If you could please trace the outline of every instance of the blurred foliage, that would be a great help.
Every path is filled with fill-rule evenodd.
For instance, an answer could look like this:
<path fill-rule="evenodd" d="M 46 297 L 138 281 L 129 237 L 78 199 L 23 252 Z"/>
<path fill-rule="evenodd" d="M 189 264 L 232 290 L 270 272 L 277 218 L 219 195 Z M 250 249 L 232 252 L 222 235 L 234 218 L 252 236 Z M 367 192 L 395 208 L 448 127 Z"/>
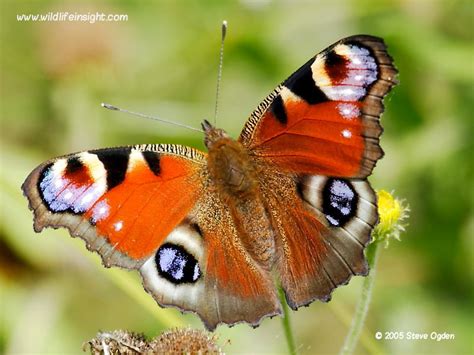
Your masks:
<path fill-rule="evenodd" d="M 31 227 L 32 216 L 20 191 L 21 182 L 38 163 L 58 155 L 93 148 L 140 143 L 179 142 L 203 149 L 202 136 L 179 128 L 137 119 L 102 109 L 99 104 L 103 101 L 198 127 L 203 118 L 212 118 L 221 20 L 229 20 L 218 123 L 235 138 L 249 113 L 278 83 L 315 53 L 343 37 L 361 32 L 384 37 L 400 71 L 400 84 L 387 99 L 382 145 L 387 155 L 378 165 L 371 180 L 376 188 L 392 189 L 407 199 L 412 209 L 410 223 L 402 242 L 394 242 L 381 254 L 372 307 L 364 335 L 372 336 L 377 331 L 446 332 L 456 334 L 454 341 L 382 341 L 356 348 L 359 353 L 378 351 L 400 354 L 431 353 L 437 354 L 472 353 L 473 315 L 472 291 L 474 246 L 473 189 L 473 1 L 411 0 L 283 1 L 253 0 L 229 1 L 85 1 L 79 2 L 2 0 L 0 14 L 1 217 L 0 222 L 0 352 L 79 352 L 83 342 L 101 330 L 125 329 L 153 336 L 179 322 L 202 328 L 196 317 L 145 306 L 136 299 L 142 297 L 153 303 L 147 293 L 133 294 L 141 288 L 135 276 L 115 281 L 127 271 L 102 269 L 97 255 L 87 254 L 82 241 L 67 237 L 67 232 L 48 230 L 37 237 Z M 301 353 L 336 353 L 343 341 L 361 283 L 357 277 L 348 286 L 337 289 L 329 305 L 317 302 L 292 316 L 297 345 Z M 257 330 L 244 325 L 217 328 L 221 339 L 231 340 L 223 350 L 229 352 L 281 352 L 286 348 L 279 320 L 265 320 Z M 45 13 L 50 11 L 122 13 L 129 15 L 128 22 L 103 23 L 47 22 L 17 22 L 16 14 Z"/>

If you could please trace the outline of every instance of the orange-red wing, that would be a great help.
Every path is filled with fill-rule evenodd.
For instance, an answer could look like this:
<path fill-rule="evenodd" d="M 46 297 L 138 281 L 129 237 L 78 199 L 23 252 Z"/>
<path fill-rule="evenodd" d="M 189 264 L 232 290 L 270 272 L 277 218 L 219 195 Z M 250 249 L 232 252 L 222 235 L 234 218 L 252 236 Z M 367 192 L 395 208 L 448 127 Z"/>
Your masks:
<path fill-rule="evenodd" d="M 273 91 L 252 114 L 244 127 L 239 140 L 249 149 L 251 154 L 276 164 L 283 171 L 308 174 L 318 174 L 343 177 L 364 178 L 370 174 L 376 162 L 384 154 L 379 145 L 379 137 L 383 131 L 378 121 L 383 110 L 383 98 L 396 83 L 395 77 L 397 72 L 382 39 L 369 36 L 354 36 L 339 41 L 311 59 Z"/>
<path fill-rule="evenodd" d="M 115 265 L 130 268 L 138 268 L 157 249 L 167 235 L 184 219 L 195 204 L 203 187 L 198 176 L 205 163 L 205 155 L 191 148 L 173 145 L 144 145 L 89 151 L 70 155 L 51 160 L 37 167 L 29 176 L 23 185 L 23 190 L 30 203 L 30 207 L 34 212 L 34 226 L 37 233 L 45 227 L 67 227 L 73 236 L 81 237 L 86 241 L 88 249 L 99 252 L 106 266 Z"/>

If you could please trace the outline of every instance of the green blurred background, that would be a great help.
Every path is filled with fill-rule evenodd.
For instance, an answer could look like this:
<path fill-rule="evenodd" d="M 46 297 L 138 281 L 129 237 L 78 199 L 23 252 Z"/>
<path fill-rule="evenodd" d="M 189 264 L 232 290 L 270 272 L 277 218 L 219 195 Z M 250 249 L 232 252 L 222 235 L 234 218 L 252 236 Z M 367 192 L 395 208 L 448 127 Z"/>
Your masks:
<path fill-rule="evenodd" d="M 102 147 L 142 143 L 177 142 L 203 149 L 201 134 L 104 110 L 99 105 L 103 101 L 198 127 L 203 118 L 213 117 L 221 20 L 229 21 L 218 124 L 236 138 L 248 114 L 276 85 L 318 51 L 345 36 L 363 33 L 384 37 L 400 72 L 400 84 L 386 100 L 382 145 L 386 153 L 370 180 L 375 188 L 391 190 L 411 204 L 410 224 L 401 242 L 393 242 L 380 255 L 373 300 L 362 340 L 356 353 L 429 354 L 473 354 L 473 204 L 473 1 L 410 0 L 386 1 L 170 1 L 81 1 L 2 1 L 0 14 L 1 104 L 0 353 L 79 353 L 83 343 L 100 330 L 127 329 L 153 336 L 173 326 L 203 327 L 196 316 L 160 309 L 142 289 L 136 276 L 126 271 L 101 268 L 98 255 L 86 252 L 83 241 L 69 238 L 64 230 L 47 230 L 37 236 L 32 229 L 32 215 L 19 187 L 29 172 L 42 161 L 66 153 Z M 298 350 L 303 354 L 335 353 L 340 349 L 360 291 L 361 277 L 354 278 L 348 286 L 338 288 L 329 304 L 317 302 L 291 315 Z M 279 318 L 264 321 L 257 330 L 244 325 L 216 330 L 225 351 L 231 353 L 275 353 L 287 351 Z M 88 23 L 68 22 L 18 22 L 15 15 L 50 12 L 99 12 L 129 15 L 127 22 Z M 456 335 L 454 341 L 375 341 L 374 331 L 448 332 Z"/>

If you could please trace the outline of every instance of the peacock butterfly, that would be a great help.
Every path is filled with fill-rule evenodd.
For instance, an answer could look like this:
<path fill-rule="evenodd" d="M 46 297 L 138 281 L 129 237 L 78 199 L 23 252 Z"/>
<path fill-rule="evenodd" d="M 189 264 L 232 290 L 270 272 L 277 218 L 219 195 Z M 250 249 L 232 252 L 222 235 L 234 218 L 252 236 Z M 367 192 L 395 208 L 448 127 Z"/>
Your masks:
<path fill-rule="evenodd" d="M 159 305 L 197 313 L 208 329 L 213 330 L 220 323 L 233 324 L 244 321 L 256 327 L 264 317 L 277 315 L 282 313 L 276 285 L 281 285 L 289 306 L 294 310 L 316 300 L 329 301 L 333 289 L 348 282 L 352 275 L 365 275 L 369 272 L 364 251 L 378 218 L 376 195 L 366 179 L 383 153 L 378 141 L 382 131 L 379 121 L 383 108 L 383 98 L 396 83 L 397 71 L 382 39 L 365 35 L 344 38 L 312 58 L 267 96 L 250 116 L 237 141 L 205 120 L 202 125 L 208 154 L 186 146 L 170 144 L 150 144 L 93 150 L 68 155 L 45 162 L 32 171 L 22 186 L 34 216 L 34 231 L 39 232 L 45 227 L 66 227 L 72 236 L 83 238 L 89 250 L 97 252 L 105 265 L 139 270 L 145 288 L 155 299 Z"/>

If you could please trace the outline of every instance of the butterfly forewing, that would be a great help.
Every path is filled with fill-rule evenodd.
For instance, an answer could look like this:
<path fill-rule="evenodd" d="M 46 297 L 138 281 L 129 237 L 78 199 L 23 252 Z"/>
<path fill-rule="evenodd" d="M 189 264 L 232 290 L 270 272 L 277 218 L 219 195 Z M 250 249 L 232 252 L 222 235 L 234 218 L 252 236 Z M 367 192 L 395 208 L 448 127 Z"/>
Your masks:
<path fill-rule="evenodd" d="M 382 40 L 372 36 L 354 36 L 339 41 L 311 59 L 273 91 L 251 115 L 240 136 L 240 140 L 254 156 L 262 157 L 278 166 L 281 170 L 291 172 L 332 176 L 364 178 L 370 174 L 376 162 L 383 154 L 379 144 L 379 136 L 383 132 L 378 120 L 383 110 L 382 99 L 396 83 L 396 70 Z"/>
<path fill-rule="evenodd" d="M 101 256 L 105 266 L 115 265 L 130 268 L 138 267 L 156 250 L 163 240 L 184 218 L 195 203 L 202 189 L 199 173 L 205 161 L 205 155 L 190 148 L 173 145 L 144 145 L 96 150 L 78 153 L 54 159 L 38 166 L 29 176 L 23 185 L 23 190 L 35 215 L 34 228 L 38 233 L 45 227 L 66 227 L 72 235 L 83 238 L 90 250 L 97 251 Z"/>

